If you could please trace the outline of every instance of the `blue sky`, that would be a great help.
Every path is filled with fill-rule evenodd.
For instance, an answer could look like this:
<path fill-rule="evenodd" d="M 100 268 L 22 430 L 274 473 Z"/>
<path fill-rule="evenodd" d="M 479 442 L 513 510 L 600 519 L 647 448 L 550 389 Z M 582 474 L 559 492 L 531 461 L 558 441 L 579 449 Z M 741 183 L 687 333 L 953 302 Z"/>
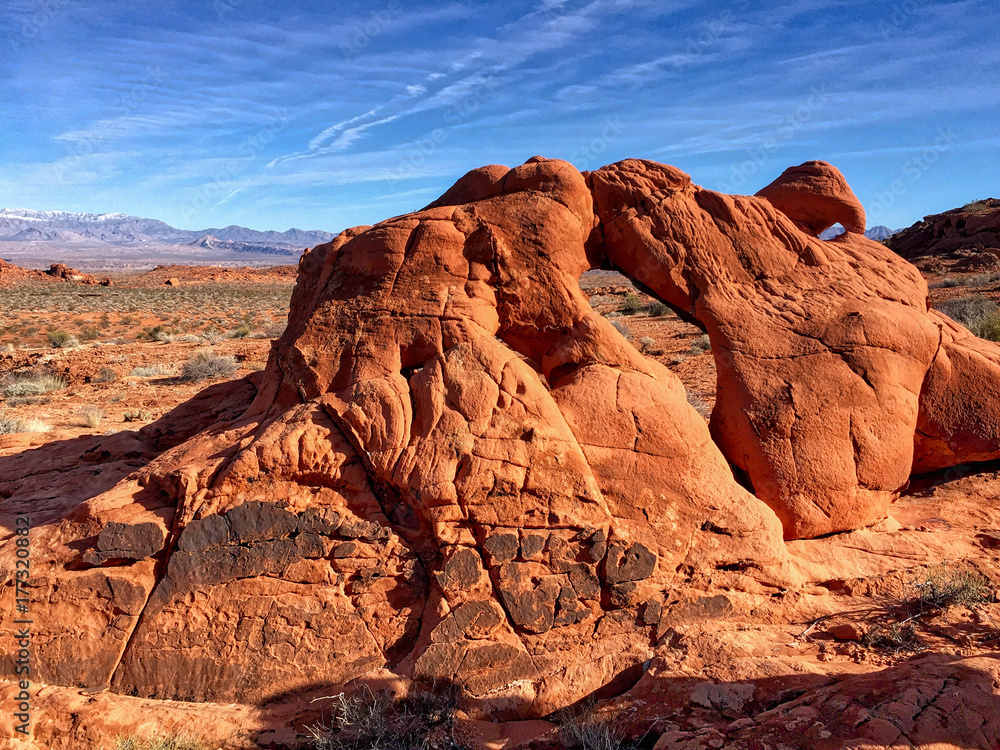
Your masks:
<path fill-rule="evenodd" d="M 189 230 L 236 223 L 258 229 L 340 229 L 410 211 L 427 204 L 470 168 L 488 163 L 518 164 L 535 154 L 568 159 L 583 170 L 632 156 L 678 165 L 709 189 L 752 194 L 790 165 L 818 157 L 839 166 L 868 210 L 870 225 L 906 226 L 924 216 L 1000 192 L 1000 14 L 996 0 L 853 2 L 830 0 L 699 2 L 688 0 L 540 0 L 494 3 L 375 0 L 368 2 L 266 2 L 262 0 L 161 0 L 151 4 L 108 0 L 4 0 L 0 16 L 0 206 L 91 212 L 117 211 L 155 218 Z"/>

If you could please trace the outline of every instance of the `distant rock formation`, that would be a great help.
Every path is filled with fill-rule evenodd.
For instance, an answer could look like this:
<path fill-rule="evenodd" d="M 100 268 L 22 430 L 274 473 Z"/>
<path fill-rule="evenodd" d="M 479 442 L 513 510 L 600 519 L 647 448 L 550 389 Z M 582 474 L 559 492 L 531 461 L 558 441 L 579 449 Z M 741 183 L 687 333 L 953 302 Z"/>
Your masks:
<path fill-rule="evenodd" d="M 822 161 L 794 167 L 754 198 L 704 191 L 673 166 L 629 159 L 583 175 L 566 162 L 535 157 L 513 170 L 496 164 L 471 171 L 425 210 L 353 229 L 303 255 L 286 331 L 275 344 L 265 371 L 211 388 L 133 437 L 108 437 L 108 455 L 161 455 L 67 514 L 39 514 L 33 538 L 34 569 L 44 571 L 33 612 L 46 631 L 36 641 L 39 682 L 93 686 L 142 697 L 259 703 L 368 676 L 455 685 L 484 716 L 516 718 L 546 716 L 607 686 L 634 683 L 666 628 L 671 590 L 708 572 L 730 575 L 736 590 L 781 586 L 790 574 L 783 540 L 864 527 L 879 520 L 914 472 L 1000 456 L 1000 400 L 1000 350 L 927 309 L 927 285 L 912 265 L 864 235 L 865 213 L 838 171 Z M 709 428 L 690 404 L 676 375 L 640 353 L 591 307 L 577 285 L 581 272 L 601 265 L 619 268 L 709 335 L 718 373 L 718 395 Z M 825 243 L 816 234 L 839 220 L 849 232 Z M 0 548 L 4 570 L 13 571 L 13 541 Z"/>
<path fill-rule="evenodd" d="M 888 242 L 888 246 L 902 257 L 913 260 L 923 257 L 956 257 L 983 254 L 1000 255 L 1000 199 L 990 198 L 939 214 L 929 216 L 894 235 Z"/>

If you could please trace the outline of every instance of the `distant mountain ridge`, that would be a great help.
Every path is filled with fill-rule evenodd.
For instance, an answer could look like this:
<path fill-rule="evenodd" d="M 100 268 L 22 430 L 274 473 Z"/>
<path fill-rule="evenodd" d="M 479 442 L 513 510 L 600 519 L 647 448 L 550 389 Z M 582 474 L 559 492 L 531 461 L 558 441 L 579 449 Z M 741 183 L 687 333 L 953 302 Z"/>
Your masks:
<path fill-rule="evenodd" d="M 882 241 L 903 230 L 900 229 L 893 230 L 886 226 L 882 225 L 877 225 L 867 229 L 864 234 L 867 238 L 877 241 Z M 831 239 L 844 233 L 844 228 L 838 224 L 820 233 L 819 238 L 825 240 Z"/>
<path fill-rule="evenodd" d="M 252 252 L 296 254 L 302 250 L 328 241 L 334 237 L 333 233 L 318 230 L 308 231 L 295 228 L 284 231 L 258 231 L 235 225 L 201 230 L 183 230 L 175 228 L 161 221 L 117 213 L 94 214 L 24 209 L 0 209 L 0 242 L 56 242 L 70 244 L 104 244 L 121 247 L 137 247 L 163 245 L 191 245 L 203 239 L 209 241 L 208 247 L 239 252 Z M 231 244 L 211 247 L 221 242 Z"/>

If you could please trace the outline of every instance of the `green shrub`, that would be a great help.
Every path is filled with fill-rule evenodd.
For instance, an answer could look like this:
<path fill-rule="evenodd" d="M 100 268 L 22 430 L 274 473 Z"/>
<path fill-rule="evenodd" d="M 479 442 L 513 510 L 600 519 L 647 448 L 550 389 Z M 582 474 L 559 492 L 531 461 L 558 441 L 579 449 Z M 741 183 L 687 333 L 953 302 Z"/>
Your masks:
<path fill-rule="evenodd" d="M 626 294 L 620 310 L 623 315 L 635 315 L 641 312 L 644 308 L 642 297 L 632 292 Z"/>
<path fill-rule="evenodd" d="M 252 335 L 254 331 L 254 328 L 244 322 L 231 332 L 231 337 L 239 339 L 246 338 Z"/>
<path fill-rule="evenodd" d="M 71 334 L 64 330 L 54 330 L 47 333 L 47 338 L 50 345 L 54 348 L 70 348 L 78 345 L 78 340 Z"/>
<path fill-rule="evenodd" d="M 237 370 L 237 365 L 233 357 L 229 356 L 217 355 L 208 350 L 198 352 L 183 365 L 180 378 L 186 381 L 199 381 L 207 379 L 232 376 Z"/>
<path fill-rule="evenodd" d="M 157 341 L 161 340 L 159 337 L 165 334 L 169 335 L 162 323 L 157 325 L 144 328 L 137 336 L 138 340 L 151 341 Z"/>
<path fill-rule="evenodd" d="M 661 317 L 671 313 L 671 308 L 663 302 L 655 301 L 645 307 L 646 313 L 651 317 Z"/>

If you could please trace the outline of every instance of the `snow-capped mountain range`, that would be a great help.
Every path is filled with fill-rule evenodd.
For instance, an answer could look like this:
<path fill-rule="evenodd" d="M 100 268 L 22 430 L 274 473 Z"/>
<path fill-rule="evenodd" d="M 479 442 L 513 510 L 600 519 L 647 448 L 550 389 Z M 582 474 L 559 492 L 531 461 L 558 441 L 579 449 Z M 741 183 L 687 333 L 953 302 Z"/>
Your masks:
<path fill-rule="evenodd" d="M 882 225 L 877 225 L 867 229 L 864 234 L 868 238 L 877 241 L 882 241 L 903 230 L 899 229 L 893 230 L 886 226 Z M 829 240 L 845 232 L 845 230 L 839 223 L 819 234 L 819 239 Z"/>
<path fill-rule="evenodd" d="M 306 231 L 294 228 L 283 232 L 253 230 L 238 226 L 197 230 L 180 230 L 161 221 L 116 213 L 94 214 L 22 209 L 0 209 L 0 243 L 59 243 L 65 245 L 104 245 L 121 248 L 139 248 L 157 246 L 193 246 L 234 253 L 272 254 L 296 256 L 304 249 L 331 240 L 336 235 L 323 231 Z"/>

